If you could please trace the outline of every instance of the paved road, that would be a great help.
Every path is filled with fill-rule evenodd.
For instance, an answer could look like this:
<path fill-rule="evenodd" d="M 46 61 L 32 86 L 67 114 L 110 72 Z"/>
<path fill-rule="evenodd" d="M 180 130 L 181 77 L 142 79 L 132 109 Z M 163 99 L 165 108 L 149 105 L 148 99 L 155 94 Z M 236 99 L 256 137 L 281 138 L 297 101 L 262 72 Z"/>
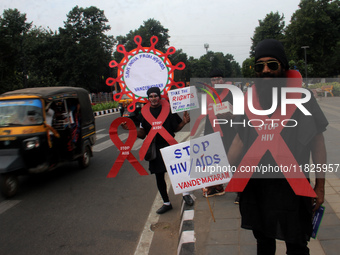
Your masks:
<path fill-rule="evenodd" d="M 151 225 L 145 225 L 149 218 L 155 232 L 151 238 L 157 241 L 150 246 L 150 254 L 158 254 L 165 246 L 168 252 L 162 252 L 162 254 L 173 254 L 177 247 L 180 206 L 181 198 L 170 193 L 170 197 L 174 204 L 174 210 L 158 219 L 154 210 L 161 206 L 161 202 L 156 199 L 156 208 L 152 208 L 157 194 L 154 176 L 140 176 L 128 162 L 124 163 L 116 178 L 106 178 L 108 173 L 118 155 L 118 151 L 109 138 L 108 130 L 112 120 L 120 115 L 112 114 L 96 118 L 97 142 L 94 148 L 94 156 L 91 160 L 91 166 L 84 170 L 79 170 L 76 163 L 69 164 L 57 171 L 42 175 L 20 178 L 20 190 L 17 196 L 9 200 L 0 199 L 0 253 L 8 255 L 35 254 L 134 254 L 141 236 Z M 137 157 L 141 142 L 137 141 L 132 153 Z M 122 140 L 126 139 L 127 135 L 122 131 L 119 136 Z M 147 170 L 147 164 L 142 162 L 143 167 Z"/>

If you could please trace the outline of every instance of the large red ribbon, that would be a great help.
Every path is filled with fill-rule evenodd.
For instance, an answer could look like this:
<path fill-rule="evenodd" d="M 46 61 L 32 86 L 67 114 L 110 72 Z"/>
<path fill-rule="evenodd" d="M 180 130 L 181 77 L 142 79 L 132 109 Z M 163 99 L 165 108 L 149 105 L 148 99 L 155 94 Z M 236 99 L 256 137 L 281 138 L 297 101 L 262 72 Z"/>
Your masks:
<path fill-rule="evenodd" d="M 223 137 L 223 133 L 219 124 L 215 124 L 215 127 L 214 124 L 214 120 L 218 118 L 216 117 L 213 106 L 215 103 L 211 97 L 208 97 L 207 102 L 208 107 L 207 110 L 207 114 L 212 127 L 215 133 L 216 132 L 220 132 L 220 136 Z M 194 136 L 196 133 L 200 123 L 204 118 L 206 115 L 201 114 L 196 120 L 191 131 L 191 132 L 190 136 Z M 224 89 L 220 96 L 220 100 L 222 100 L 228 95 L 229 91 L 229 89 Z"/>
<path fill-rule="evenodd" d="M 118 157 L 114 163 L 107 177 L 111 178 L 112 177 L 116 177 L 121 167 L 126 159 L 130 162 L 140 175 L 148 175 L 147 171 L 143 167 L 131 152 L 133 145 L 136 140 L 137 136 L 137 131 L 134 123 L 131 119 L 124 117 L 119 117 L 112 122 L 110 126 L 109 134 L 112 141 L 120 151 Z M 129 136 L 124 144 L 120 139 L 117 131 L 119 125 L 125 121 L 129 131 Z"/>
<path fill-rule="evenodd" d="M 310 184 L 302 171 L 300 171 L 299 165 L 295 158 L 280 134 L 284 126 L 279 124 L 277 127 L 265 130 L 265 127 L 255 129 L 258 134 L 258 136 L 246 153 L 229 183 L 226 188 L 226 191 L 231 192 L 242 192 L 250 179 L 253 173 L 251 166 L 257 166 L 267 150 L 270 151 L 277 165 L 285 167 L 285 171 L 281 171 L 294 191 L 296 195 L 311 197 L 315 197 L 316 195 Z M 280 112 L 282 110 L 279 108 L 275 111 L 271 118 L 267 116 L 259 116 L 251 113 L 246 103 L 245 104 L 246 113 L 249 120 L 253 119 L 265 121 L 266 120 L 273 120 L 268 123 L 281 123 L 283 117 Z M 256 109 L 261 109 L 257 95 L 255 86 L 253 86 L 253 104 Z M 296 109 L 296 105 L 288 105 L 285 119 L 290 119 Z M 289 98 L 297 98 L 301 97 L 301 94 L 297 93 L 288 94 Z M 297 84 L 290 82 L 286 86 L 292 87 Z M 243 171 L 248 165 L 247 171 Z"/>
<path fill-rule="evenodd" d="M 158 117 L 154 118 L 150 111 L 150 103 L 147 103 L 147 104 L 143 106 L 141 113 L 145 120 L 151 125 L 151 129 L 148 134 L 145 140 L 144 141 L 139 153 L 140 160 L 143 160 L 148 149 L 153 139 L 158 132 L 169 144 L 169 145 L 173 145 L 178 143 L 174 138 L 163 126 L 164 123 L 170 111 L 170 105 L 167 101 L 162 99 L 160 102 L 161 108 L 162 106 L 161 111 Z"/>

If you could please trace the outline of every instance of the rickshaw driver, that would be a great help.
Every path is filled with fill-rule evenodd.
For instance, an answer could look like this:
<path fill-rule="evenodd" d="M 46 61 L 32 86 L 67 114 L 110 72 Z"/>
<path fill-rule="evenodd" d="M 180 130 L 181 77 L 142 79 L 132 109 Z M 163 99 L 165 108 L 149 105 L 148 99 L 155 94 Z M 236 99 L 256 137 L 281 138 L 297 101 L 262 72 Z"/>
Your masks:
<path fill-rule="evenodd" d="M 79 102 L 74 102 L 71 101 L 69 108 L 70 129 L 71 132 L 68 143 L 68 149 L 69 151 L 73 151 L 74 149 L 79 148 L 79 144 L 78 143 L 80 135 L 80 123 L 81 119 L 80 110 L 80 106 Z"/>
<path fill-rule="evenodd" d="M 46 118 L 46 125 L 48 129 L 48 135 L 47 133 L 48 139 L 49 147 L 52 148 L 55 141 L 54 137 L 59 138 L 60 138 L 60 136 L 58 132 L 52 127 L 53 123 L 53 119 L 55 114 L 55 105 L 52 101 L 51 103 L 47 105 L 45 114 Z"/>
<path fill-rule="evenodd" d="M 39 124 L 38 121 L 38 117 L 36 112 L 34 111 L 28 111 L 26 116 L 25 117 L 24 122 L 23 120 L 22 124 L 27 125 L 34 125 Z"/>

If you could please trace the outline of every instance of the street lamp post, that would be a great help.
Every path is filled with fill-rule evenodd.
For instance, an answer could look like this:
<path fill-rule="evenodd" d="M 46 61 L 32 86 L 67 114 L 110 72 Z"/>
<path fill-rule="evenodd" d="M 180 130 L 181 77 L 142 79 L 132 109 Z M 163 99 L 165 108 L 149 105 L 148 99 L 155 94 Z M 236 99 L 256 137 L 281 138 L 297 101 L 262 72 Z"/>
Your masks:
<path fill-rule="evenodd" d="M 206 48 L 206 53 L 208 53 L 209 44 L 207 43 L 205 43 L 204 46 L 205 50 Z"/>
<path fill-rule="evenodd" d="M 305 61 L 305 73 L 306 85 L 308 88 L 308 84 L 307 71 L 307 56 L 306 49 L 310 47 L 308 46 L 301 46 L 303 47 L 300 47 L 304 49 Z"/>

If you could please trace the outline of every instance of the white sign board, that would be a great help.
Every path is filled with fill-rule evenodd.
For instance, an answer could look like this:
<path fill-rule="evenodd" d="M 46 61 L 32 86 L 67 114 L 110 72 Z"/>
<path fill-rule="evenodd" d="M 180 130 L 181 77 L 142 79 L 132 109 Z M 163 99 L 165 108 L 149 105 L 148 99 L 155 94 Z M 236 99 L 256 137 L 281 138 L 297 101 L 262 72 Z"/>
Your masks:
<path fill-rule="evenodd" d="M 141 97 L 147 97 L 146 93 L 149 88 L 154 87 L 158 87 L 162 91 L 166 87 L 168 80 L 168 70 L 162 59 L 158 56 L 152 53 L 139 53 L 132 57 L 127 63 L 124 69 L 124 81 L 128 89 L 133 93 Z"/>
<path fill-rule="evenodd" d="M 178 144 L 166 147 L 160 150 L 175 194 L 178 194 L 220 184 L 228 183 L 232 177 L 232 173 L 219 132 L 211 134 Z"/>
<path fill-rule="evenodd" d="M 191 87 L 187 87 L 168 91 L 168 95 L 172 113 L 176 113 L 184 111 L 188 111 L 194 109 L 199 108 L 196 88 L 193 86 L 189 86 Z"/>
<path fill-rule="evenodd" d="M 232 109 L 233 109 L 231 104 L 227 101 L 224 102 L 216 104 L 213 105 L 215 115 L 220 114 L 231 112 L 232 114 Z"/>

